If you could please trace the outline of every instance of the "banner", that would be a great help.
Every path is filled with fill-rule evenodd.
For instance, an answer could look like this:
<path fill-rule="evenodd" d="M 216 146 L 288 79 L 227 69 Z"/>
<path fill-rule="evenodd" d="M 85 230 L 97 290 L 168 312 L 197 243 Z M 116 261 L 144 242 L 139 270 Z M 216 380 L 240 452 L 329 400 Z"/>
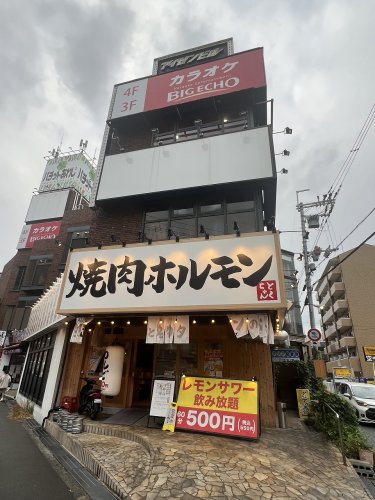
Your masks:
<path fill-rule="evenodd" d="M 236 338 L 241 338 L 249 334 L 252 339 L 260 338 L 263 342 L 263 343 L 274 344 L 274 333 L 271 321 L 267 314 L 249 314 L 245 315 L 228 315 L 229 319 Z"/>
<path fill-rule="evenodd" d="M 253 381 L 199 377 L 182 377 L 180 387 L 177 404 L 177 411 L 176 428 L 180 429 L 248 438 L 258 438 L 259 434 L 258 388 L 257 382 Z"/>
<path fill-rule="evenodd" d="M 189 344 L 189 316 L 183 315 L 185 316 L 169 317 L 160 317 L 152 316 L 148 317 L 147 326 L 146 343 L 151 344 L 170 344 L 174 342 L 176 344 Z"/>
<path fill-rule="evenodd" d="M 47 222 L 44 222 L 32 224 L 24 225 L 21 231 L 21 234 L 17 245 L 17 249 L 32 248 L 35 241 L 50 239 L 56 239 L 60 232 L 61 221 L 51 221 Z"/>
<path fill-rule="evenodd" d="M 307 417 L 310 411 L 310 393 L 309 389 L 296 389 L 298 406 L 299 416 L 300 418 L 304 418 Z"/>
<path fill-rule="evenodd" d="M 333 375 L 335 379 L 338 378 L 343 378 L 347 379 L 351 377 L 351 371 L 349 368 L 333 367 Z"/>

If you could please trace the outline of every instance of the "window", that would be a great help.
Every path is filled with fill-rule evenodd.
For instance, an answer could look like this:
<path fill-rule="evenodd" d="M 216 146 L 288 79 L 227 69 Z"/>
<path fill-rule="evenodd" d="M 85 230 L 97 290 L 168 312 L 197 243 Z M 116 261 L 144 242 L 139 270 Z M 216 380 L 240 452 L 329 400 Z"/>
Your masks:
<path fill-rule="evenodd" d="M 39 287 L 44 287 L 46 282 L 48 273 L 52 260 L 52 256 L 39 256 L 41 257 L 31 258 L 26 271 L 24 281 L 22 287 L 32 286 Z"/>
<path fill-rule="evenodd" d="M 206 233 L 211 236 L 227 234 L 234 234 L 236 225 L 242 233 L 258 231 L 256 208 L 254 200 L 249 199 L 242 201 L 231 201 L 229 202 L 217 200 L 210 204 L 204 203 L 188 204 L 185 206 L 181 204 L 168 210 L 156 211 L 149 211 L 145 213 L 144 233 L 144 237 L 154 240 L 164 240 L 177 236 L 181 238 L 193 238 L 204 235 Z"/>
<path fill-rule="evenodd" d="M 20 393 L 27 398 L 41 406 L 43 399 L 47 380 L 52 356 L 55 339 L 55 333 L 50 333 L 33 341 L 30 346 L 29 354 L 26 361 L 26 364 L 20 387 Z"/>
<path fill-rule="evenodd" d="M 19 267 L 18 270 L 15 282 L 13 289 L 16 290 L 20 290 L 21 286 L 22 285 L 26 270 L 26 266 L 21 266 L 23 267 Z"/>
<path fill-rule="evenodd" d="M 14 316 L 16 308 L 16 306 L 12 305 L 14 306 L 7 306 L 6 309 L 4 318 L 2 326 L 2 330 L 10 330 Z"/>
<path fill-rule="evenodd" d="M 63 251 L 61 257 L 60 266 L 63 267 L 65 266 L 70 248 L 76 249 L 77 248 L 83 248 L 87 245 L 89 238 L 89 232 L 87 227 L 83 228 L 68 228 L 66 236 L 65 243 L 63 243 Z"/>

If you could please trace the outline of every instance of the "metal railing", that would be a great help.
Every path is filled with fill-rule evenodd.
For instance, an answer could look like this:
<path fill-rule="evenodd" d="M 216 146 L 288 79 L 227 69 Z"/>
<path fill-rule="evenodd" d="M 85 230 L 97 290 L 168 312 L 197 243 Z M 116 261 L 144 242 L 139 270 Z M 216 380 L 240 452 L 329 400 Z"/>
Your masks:
<path fill-rule="evenodd" d="M 343 439 L 342 426 L 340 416 L 329 404 L 323 401 L 322 402 L 322 408 L 324 421 L 326 421 L 326 413 L 325 406 L 327 406 L 335 416 L 337 421 L 337 425 L 339 437 L 341 453 L 342 453 L 343 464 L 346 466 L 347 464 Z"/>

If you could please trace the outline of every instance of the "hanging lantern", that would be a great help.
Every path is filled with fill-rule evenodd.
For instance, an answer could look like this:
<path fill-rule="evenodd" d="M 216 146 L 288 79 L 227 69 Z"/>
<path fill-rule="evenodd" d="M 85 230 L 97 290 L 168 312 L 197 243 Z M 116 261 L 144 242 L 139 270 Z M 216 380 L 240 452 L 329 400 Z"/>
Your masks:
<path fill-rule="evenodd" d="M 104 358 L 103 371 L 101 389 L 103 395 L 112 396 L 118 395 L 120 391 L 124 359 L 125 351 L 124 346 L 107 346 Z"/>

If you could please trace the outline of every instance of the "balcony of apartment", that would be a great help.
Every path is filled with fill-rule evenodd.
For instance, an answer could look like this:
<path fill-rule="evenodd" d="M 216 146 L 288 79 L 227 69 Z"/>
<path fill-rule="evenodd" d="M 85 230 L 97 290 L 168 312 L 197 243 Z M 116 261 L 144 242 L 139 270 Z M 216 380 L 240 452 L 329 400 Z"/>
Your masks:
<path fill-rule="evenodd" d="M 341 333 L 351 330 L 353 325 L 352 326 L 352 322 L 351 318 L 347 317 L 343 317 L 339 319 L 338 319 L 336 323 L 337 330 Z"/>
<path fill-rule="evenodd" d="M 322 282 L 320 284 L 317 288 L 318 295 L 321 297 L 324 297 L 327 293 L 329 287 L 329 283 L 327 279 L 328 278 L 323 278 Z"/>
<path fill-rule="evenodd" d="M 325 336 L 327 339 L 337 335 L 337 332 L 335 324 L 331 324 L 325 331 Z"/>
<path fill-rule="evenodd" d="M 334 312 L 332 308 L 333 307 L 329 307 L 326 313 L 324 314 L 322 319 L 324 324 L 331 323 L 334 319 Z"/>
<path fill-rule="evenodd" d="M 327 354 L 331 355 L 339 351 L 340 350 L 340 346 L 338 341 L 332 341 L 326 348 L 326 350 Z"/>
<path fill-rule="evenodd" d="M 332 285 L 330 289 L 331 297 L 335 300 L 342 299 L 345 295 L 345 290 L 344 283 L 340 282 L 337 282 Z"/>
<path fill-rule="evenodd" d="M 332 374 L 334 368 L 338 367 L 351 369 L 352 368 L 354 372 L 361 372 L 361 367 L 360 360 L 358 356 L 351 356 L 350 359 L 350 363 L 348 358 L 342 358 L 334 360 L 332 360 L 326 363 L 327 372 Z"/>
<path fill-rule="evenodd" d="M 339 316 L 341 316 L 348 312 L 348 301 L 345 299 L 339 299 L 334 303 L 333 308 L 334 313 L 335 313 Z"/>
<path fill-rule="evenodd" d="M 331 303 L 331 298 L 329 294 L 330 293 L 326 293 L 322 298 L 320 302 L 320 306 L 324 309 L 322 310 L 327 310 L 328 306 L 329 308 Z"/>
<path fill-rule="evenodd" d="M 348 348 L 353 348 L 357 346 L 356 340 L 354 336 L 345 336 L 340 339 L 340 344 L 341 348 L 345 349 Z"/>
<path fill-rule="evenodd" d="M 342 282 L 342 275 L 340 267 L 337 267 L 328 274 L 328 279 L 330 283 Z"/>

